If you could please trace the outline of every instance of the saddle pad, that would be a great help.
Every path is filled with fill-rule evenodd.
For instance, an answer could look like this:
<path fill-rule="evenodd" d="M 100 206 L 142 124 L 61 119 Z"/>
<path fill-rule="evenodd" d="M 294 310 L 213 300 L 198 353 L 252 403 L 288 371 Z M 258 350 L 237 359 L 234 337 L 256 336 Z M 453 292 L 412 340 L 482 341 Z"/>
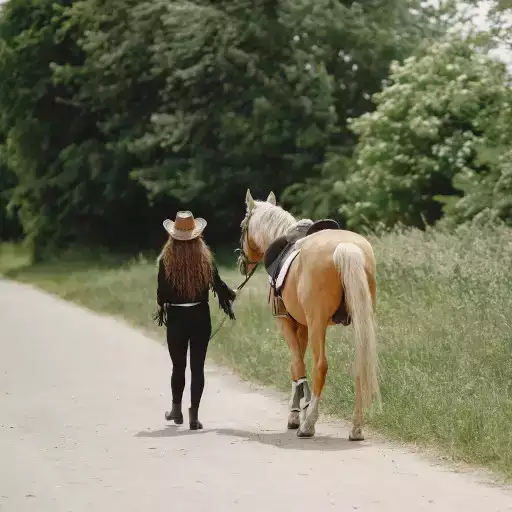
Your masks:
<path fill-rule="evenodd" d="M 284 284 L 287 274 L 291 265 L 295 258 L 299 253 L 301 249 L 295 249 L 287 256 L 282 265 L 276 280 L 275 284 L 275 288 L 278 294 L 280 294 L 281 289 Z M 269 276 L 269 280 L 272 285 L 272 277 Z"/>

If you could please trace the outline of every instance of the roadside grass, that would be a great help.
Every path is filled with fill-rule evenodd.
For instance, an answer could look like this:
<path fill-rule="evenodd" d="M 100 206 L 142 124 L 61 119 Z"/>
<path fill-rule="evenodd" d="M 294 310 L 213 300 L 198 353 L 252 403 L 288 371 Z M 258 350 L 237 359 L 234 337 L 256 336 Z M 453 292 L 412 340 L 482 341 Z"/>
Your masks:
<path fill-rule="evenodd" d="M 367 424 L 389 438 L 439 450 L 449 459 L 487 467 L 511 479 L 512 470 L 512 231 L 504 228 L 466 227 L 451 235 L 436 231 L 403 230 L 371 238 L 378 262 L 378 340 L 383 408 L 368 415 Z M 164 332 L 151 321 L 155 306 L 156 267 L 154 255 L 129 259 L 64 257 L 32 266 L 21 258 L 12 248 L 0 250 L 0 271 L 10 278 L 36 285 L 61 297 L 100 312 L 121 317 L 164 341 Z M 211 355 L 215 361 L 233 368 L 242 376 L 286 391 L 290 388 L 288 348 L 280 335 L 267 303 L 268 281 L 263 271 L 258 271 L 235 302 L 236 322 L 227 321 L 212 342 Z M 331 328 L 327 339 L 329 368 L 322 406 L 322 411 L 350 420 L 354 401 L 352 374 L 353 350 L 351 328 Z M 221 276 L 234 288 L 242 279 L 234 268 L 221 267 Z M 222 317 L 213 297 L 211 302 L 214 329 Z M 283 410 L 283 426 L 288 412 Z"/>
<path fill-rule="evenodd" d="M 31 262 L 30 258 L 26 251 L 22 246 L 11 243 L 0 243 L 0 276 L 3 274 L 8 274 L 9 272 L 13 272 L 18 269 L 27 267 Z"/>

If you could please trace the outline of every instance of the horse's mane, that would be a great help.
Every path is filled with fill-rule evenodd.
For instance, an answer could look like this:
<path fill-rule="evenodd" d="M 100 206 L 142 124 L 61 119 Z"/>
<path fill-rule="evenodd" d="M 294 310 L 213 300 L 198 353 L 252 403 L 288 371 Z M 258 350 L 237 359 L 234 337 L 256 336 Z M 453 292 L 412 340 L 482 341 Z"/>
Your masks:
<path fill-rule="evenodd" d="M 266 201 L 255 201 L 255 206 L 251 218 L 250 236 L 256 245 L 262 250 L 267 248 L 273 240 L 280 236 L 284 235 L 289 228 L 296 222 L 296 219 L 288 212 L 279 206 L 275 206 Z"/>

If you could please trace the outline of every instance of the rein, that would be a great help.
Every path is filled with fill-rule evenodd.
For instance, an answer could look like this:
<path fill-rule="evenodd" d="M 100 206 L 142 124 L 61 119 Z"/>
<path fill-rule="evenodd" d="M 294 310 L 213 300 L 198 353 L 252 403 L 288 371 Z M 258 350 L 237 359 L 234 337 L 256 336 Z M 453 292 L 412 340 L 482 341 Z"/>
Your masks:
<path fill-rule="evenodd" d="M 235 289 L 238 293 L 246 284 L 250 279 L 256 270 L 260 262 L 251 261 L 243 249 L 244 243 L 244 238 L 246 238 L 247 244 L 251 250 L 256 251 L 255 249 L 250 246 L 249 230 L 248 228 L 251 215 L 249 212 L 242 222 L 242 231 L 240 241 L 240 248 L 235 251 L 240 253 L 237 262 L 238 268 L 244 272 L 246 276 L 242 283 Z M 222 327 L 228 315 L 226 314 L 210 337 L 210 340 L 213 339 Z M 250 264 L 254 265 L 252 269 L 249 273 L 245 273 Z"/>
<path fill-rule="evenodd" d="M 252 276 L 256 270 L 259 264 L 257 262 L 251 271 L 245 278 L 243 282 L 235 289 L 238 293 L 246 284 Z M 209 339 L 211 341 L 217 334 L 219 332 L 228 316 L 227 314 L 224 314 L 224 318 L 221 321 L 218 326 L 215 330 L 211 335 Z"/>

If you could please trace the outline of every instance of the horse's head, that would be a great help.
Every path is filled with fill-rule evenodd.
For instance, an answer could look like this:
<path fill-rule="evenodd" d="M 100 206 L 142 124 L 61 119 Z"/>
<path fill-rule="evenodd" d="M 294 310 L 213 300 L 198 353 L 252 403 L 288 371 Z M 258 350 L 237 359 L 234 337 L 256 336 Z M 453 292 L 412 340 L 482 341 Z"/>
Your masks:
<path fill-rule="evenodd" d="M 247 190 L 246 199 L 246 214 L 241 224 L 240 254 L 238 260 L 238 267 L 241 273 L 246 276 L 250 273 L 253 268 L 257 264 L 263 259 L 266 247 L 262 247 L 258 237 L 253 235 L 257 234 L 257 226 L 255 226 L 255 219 L 257 220 L 259 211 L 271 205 L 276 207 L 276 198 L 273 192 L 270 193 L 265 201 L 257 201 L 253 199 L 250 190 Z"/>

